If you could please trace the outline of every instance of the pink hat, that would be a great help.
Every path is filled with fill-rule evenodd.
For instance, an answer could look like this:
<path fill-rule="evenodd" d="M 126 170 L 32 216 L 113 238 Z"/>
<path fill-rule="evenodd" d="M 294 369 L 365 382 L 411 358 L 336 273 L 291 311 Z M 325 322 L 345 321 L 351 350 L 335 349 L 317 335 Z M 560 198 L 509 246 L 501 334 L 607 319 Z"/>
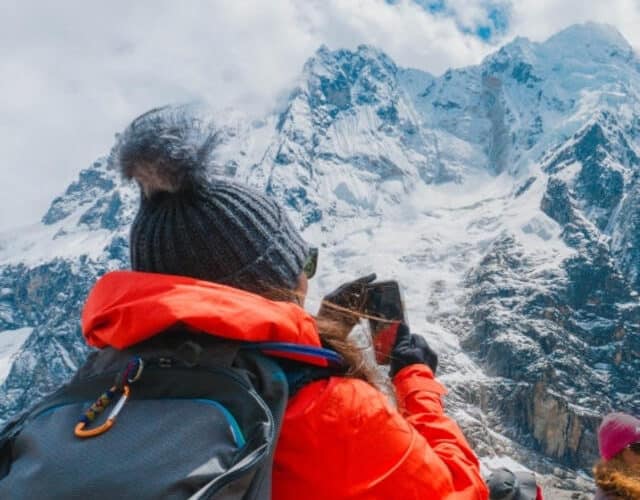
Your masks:
<path fill-rule="evenodd" d="M 640 420 L 630 415 L 619 413 L 612 413 L 605 416 L 599 428 L 598 436 L 600 453 L 604 460 L 609 460 L 629 445 L 633 443 L 640 442 Z"/>

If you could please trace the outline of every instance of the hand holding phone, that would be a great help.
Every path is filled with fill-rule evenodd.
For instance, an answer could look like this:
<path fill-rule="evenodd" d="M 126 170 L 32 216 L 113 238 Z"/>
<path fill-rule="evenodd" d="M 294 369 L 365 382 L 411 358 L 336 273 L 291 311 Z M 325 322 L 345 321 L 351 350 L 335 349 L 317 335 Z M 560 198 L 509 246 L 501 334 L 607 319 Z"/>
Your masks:
<path fill-rule="evenodd" d="M 391 354 L 390 371 L 389 373 L 392 378 L 405 367 L 416 364 L 423 364 L 429 367 L 435 376 L 438 365 L 438 355 L 429 345 L 425 338 L 420 335 L 410 333 L 408 326 L 405 324 L 400 324 L 397 329 L 397 340 Z"/>

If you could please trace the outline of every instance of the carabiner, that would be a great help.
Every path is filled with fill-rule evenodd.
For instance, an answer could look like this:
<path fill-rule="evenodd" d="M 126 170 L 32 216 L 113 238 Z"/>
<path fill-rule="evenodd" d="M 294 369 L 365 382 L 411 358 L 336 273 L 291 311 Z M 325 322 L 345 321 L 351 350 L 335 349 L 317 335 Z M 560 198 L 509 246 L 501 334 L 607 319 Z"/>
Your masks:
<path fill-rule="evenodd" d="M 110 405 L 117 389 L 115 386 L 101 396 L 85 413 L 81 418 L 75 427 L 74 432 L 75 436 L 79 438 L 89 438 L 101 435 L 111 429 L 115 422 L 117 416 L 124 406 L 130 394 L 130 389 L 129 385 L 124 385 L 122 394 L 115 406 L 103 424 L 93 429 L 86 429 L 87 426 Z"/>

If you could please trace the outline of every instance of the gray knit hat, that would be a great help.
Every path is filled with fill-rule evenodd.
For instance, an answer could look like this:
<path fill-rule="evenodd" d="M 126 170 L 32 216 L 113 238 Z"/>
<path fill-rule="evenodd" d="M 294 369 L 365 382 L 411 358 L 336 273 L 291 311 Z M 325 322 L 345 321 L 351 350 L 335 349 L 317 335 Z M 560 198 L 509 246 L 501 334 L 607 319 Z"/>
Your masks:
<path fill-rule="evenodd" d="M 135 119 L 120 136 L 111 154 L 110 162 L 122 171 L 126 178 L 136 178 L 141 188 L 141 205 L 131 229 L 130 242 L 131 265 L 134 270 L 188 276 L 220 283 L 259 293 L 269 287 L 295 289 L 309 249 L 279 203 L 252 189 L 230 181 L 211 177 L 208 173 L 211 154 L 218 141 L 213 127 L 182 107 L 165 107 L 152 110 Z"/>

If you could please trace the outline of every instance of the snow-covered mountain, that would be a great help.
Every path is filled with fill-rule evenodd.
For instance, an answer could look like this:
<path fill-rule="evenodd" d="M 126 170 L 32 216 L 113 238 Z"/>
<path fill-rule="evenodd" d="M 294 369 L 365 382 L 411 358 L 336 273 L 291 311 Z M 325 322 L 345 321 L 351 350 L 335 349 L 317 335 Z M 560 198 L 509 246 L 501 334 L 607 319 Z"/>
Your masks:
<path fill-rule="evenodd" d="M 334 51 L 322 47 L 305 65 L 298 82 L 281 109 L 265 116 L 245 116 L 230 110 L 211 113 L 222 139 L 211 161 L 211 172 L 244 181 L 277 197 L 288 207 L 309 241 L 321 247 L 319 276 L 311 283 L 310 308 L 317 306 L 322 293 L 353 277 L 374 271 L 382 278 L 396 278 L 404 285 L 409 321 L 441 353 L 441 377 L 451 389 L 447 404 L 483 458 L 507 455 L 529 467 L 555 475 L 556 485 L 576 489 L 575 471 L 588 471 L 597 454 L 596 431 L 600 416 L 611 408 L 640 414 L 640 183 L 640 59 L 614 28 L 594 23 L 570 27 L 541 44 L 518 38 L 476 66 L 445 72 L 440 78 L 415 69 L 400 68 L 386 55 L 371 47 Z M 100 158 L 59 197 L 37 225 L 0 237 L 0 389 L 0 421 L 8 418 L 66 380 L 87 354 L 79 333 L 79 315 L 85 295 L 96 278 L 107 270 L 128 267 L 127 232 L 137 206 L 137 188 L 126 184 Z"/>

